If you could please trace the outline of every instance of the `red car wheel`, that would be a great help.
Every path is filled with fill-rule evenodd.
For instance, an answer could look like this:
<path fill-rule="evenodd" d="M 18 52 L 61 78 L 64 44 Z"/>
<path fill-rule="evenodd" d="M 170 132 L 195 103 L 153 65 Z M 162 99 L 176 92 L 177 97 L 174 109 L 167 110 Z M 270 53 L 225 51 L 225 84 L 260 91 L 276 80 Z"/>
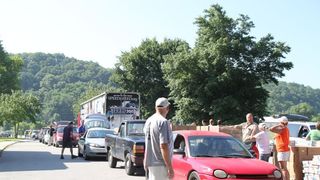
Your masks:
<path fill-rule="evenodd" d="M 197 172 L 193 171 L 194 172 L 191 172 L 188 178 L 188 180 L 200 180 L 200 178 Z"/>

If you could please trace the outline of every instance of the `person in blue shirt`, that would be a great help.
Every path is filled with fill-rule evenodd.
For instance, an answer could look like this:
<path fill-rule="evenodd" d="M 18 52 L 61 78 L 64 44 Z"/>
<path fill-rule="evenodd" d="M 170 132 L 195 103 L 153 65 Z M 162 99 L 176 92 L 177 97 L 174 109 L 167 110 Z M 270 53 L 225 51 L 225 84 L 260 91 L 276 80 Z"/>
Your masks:
<path fill-rule="evenodd" d="M 84 135 L 85 131 L 84 120 L 81 120 L 81 124 L 78 128 L 78 132 L 80 136 L 80 137 Z"/>

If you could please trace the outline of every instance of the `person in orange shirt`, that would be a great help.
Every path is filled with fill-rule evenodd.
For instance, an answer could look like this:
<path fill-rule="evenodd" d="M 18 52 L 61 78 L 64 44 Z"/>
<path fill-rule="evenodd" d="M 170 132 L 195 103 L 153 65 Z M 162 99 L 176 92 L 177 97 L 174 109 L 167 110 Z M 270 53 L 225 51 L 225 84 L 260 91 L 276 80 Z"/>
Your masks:
<path fill-rule="evenodd" d="M 287 126 L 288 125 L 288 121 L 287 117 L 283 116 L 280 119 L 280 124 L 274 126 L 269 129 L 272 132 L 276 133 L 275 140 L 276 149 L 278 153 L 277 157 L 279 162 L 280 166 L 283 176 L 283 180 L 289 180 L 290 178 L 290 176 L 287 167 L 287 163 L 289 160 L 290 155 L 289 140 L 289 130 Z"/>

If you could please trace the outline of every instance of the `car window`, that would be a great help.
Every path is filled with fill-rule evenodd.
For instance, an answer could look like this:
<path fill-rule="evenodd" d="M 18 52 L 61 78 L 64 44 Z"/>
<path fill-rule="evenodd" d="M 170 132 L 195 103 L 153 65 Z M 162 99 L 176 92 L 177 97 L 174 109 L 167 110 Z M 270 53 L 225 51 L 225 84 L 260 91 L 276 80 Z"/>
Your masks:
<path fill-rule="evenodd" d="M 110 126 L 109 122 L 102 120 L 92 120 L 85 122 L 85 128 L 88 129 L 95 127 L 97 127 L 110 128 Z"/>
<path fill-rule="evenodd" d="M 136 123 L 128 123 L 128 135 L 144 135 L 144 131 L 143 131 L 145 123 L 143 122 L 144 123 L 140 123 L 134 122 Z"/>
<path fill-rule="evenodd" d="M 301 125 L 297 124 L 290 124 L 289 122 L 288 126 L 290 135 L 290 137 L 298 137 L 299 132 L 301 127 Z"/>
<path fill-rule="evenodd" d="M 87 135 L 88 138 L 105 138 L 107 134 L 112 134 L 112 131 L 102 130 L 95 130 L 93 131 L 89 131 Z"/>
<path fill-rule="evenodd" d="M 194 157 L 212 157 L 227 156 L 248 157 L 252 157 L 250 153 L 248 151 L 240 142 L 235 139 L 231 137 L 227 137 L 207 136 L 192 136 L 188 138 L 190 155 Z"/>
<path fill-rule="evenodd" d="M 298 137 L 303 138 L 305 138 L 309 132 L 309 130 L 307 126 L 302 125 L 300 128 L 298 135 Z"/>
<path fill-rule="evenodd" d="M 63 131 L 64 127 L 58 127 L 57 130 L 58 133 L 63 133 Z"/>
<path fill-rule="evenodd" d="M 179 135 L 176 135 L 174 142 L 174 149 L 179 149 L 185 151 L 185 146 L 186 146 L 184 137 L 183 136 L 178 134 Z"/>

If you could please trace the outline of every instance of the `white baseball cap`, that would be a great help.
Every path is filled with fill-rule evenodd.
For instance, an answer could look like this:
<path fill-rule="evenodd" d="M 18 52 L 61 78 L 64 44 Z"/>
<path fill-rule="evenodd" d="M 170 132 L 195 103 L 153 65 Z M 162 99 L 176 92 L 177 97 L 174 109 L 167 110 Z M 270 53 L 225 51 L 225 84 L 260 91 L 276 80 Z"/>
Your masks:
<path fill-rule="evenodd" d="M 281 118 L 280 116 L 280 122 L 284 122 L 287 123 L 288 122 L 288 118 L 286 116 L 282 116 Z"/>
<path fill-rule="evenodd" d="M 261 123 L 257 126 L 260 128 L 261 130 L 261 128 L 266 129 L 267 127 L 266 123 Z"/>
<path fill-rule="evenodd" d="M 155 103 L 156 108 L 157 107 L 161 107 L 159 108 L 163 107 L 166 107 L 170 105 L 170 103 L 167 98 L 163 97 L 161 97 L 157 99 Z"/>

